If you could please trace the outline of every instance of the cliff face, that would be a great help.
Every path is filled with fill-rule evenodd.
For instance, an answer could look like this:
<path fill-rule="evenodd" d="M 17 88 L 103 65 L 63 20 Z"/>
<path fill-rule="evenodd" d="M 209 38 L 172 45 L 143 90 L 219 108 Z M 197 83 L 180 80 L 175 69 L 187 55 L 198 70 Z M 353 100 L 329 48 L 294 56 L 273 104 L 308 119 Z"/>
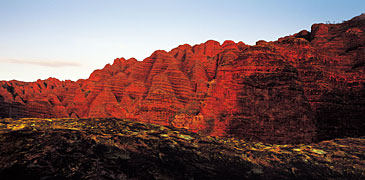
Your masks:
<path fill-rule="evenodd" d="M 222 44 L 211 40 L 199 45 L 182 45 L 168 52 L 159 50 L 144 60 L 118 58 L 100 70 L 95 70 L 87 80 L 69 81 L 61 81 L 51 78 L 28 83 L 16 81 L 0 81 L 0 117 L 24 117 L 114 117 L 172 126 L 211 135 L 235 137 L 277 143 L 294 143 L 311 142 L 316 139 L 326 139 L 335 137 L 363 135 L 365 111 L 364 71 L 365 59 L 365 23 L 364 14 L 340 24 L 314 24 L 309 32 L 304 30 L 296 34 L 281 38 L 274 42 L 258 41 L 255 46 L 248 46 L 241 42 L 226 41 Z"/>

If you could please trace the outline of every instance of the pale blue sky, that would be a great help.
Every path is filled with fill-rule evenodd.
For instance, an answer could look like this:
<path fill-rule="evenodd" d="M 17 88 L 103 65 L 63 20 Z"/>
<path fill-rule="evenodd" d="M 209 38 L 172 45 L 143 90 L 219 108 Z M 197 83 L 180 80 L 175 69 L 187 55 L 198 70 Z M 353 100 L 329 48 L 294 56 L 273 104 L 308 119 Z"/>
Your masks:
<path fill-rule="evenodd" d="M 310 30 L 311 24 L 332 21 L 340 22 L 351 18 L 365 12 L 365 0 L 309 0 L 305 1 L 283 0 L 204 0 L 78 0 L 0 0 L 0 80 L 8 80 L 15 79 L 25 81 L 33 81 L 50 77 L 55 77 L 63 80 L 68 79 L 75 80 L 88 77 L 93 70 L 102 68 L 105 64 L 113 62 L 115 57 L 135 58 L 142 60 L 158 49 L 169 50 L 181 44 L 187 43 L 192 45 L 204 42 L 211 39 L 221 42 L 225 40 L 243 41 L 248 44 L 252 44 L 261 39 L 271 41 L 283 36 L 295 33 L 303 29 Z"/>

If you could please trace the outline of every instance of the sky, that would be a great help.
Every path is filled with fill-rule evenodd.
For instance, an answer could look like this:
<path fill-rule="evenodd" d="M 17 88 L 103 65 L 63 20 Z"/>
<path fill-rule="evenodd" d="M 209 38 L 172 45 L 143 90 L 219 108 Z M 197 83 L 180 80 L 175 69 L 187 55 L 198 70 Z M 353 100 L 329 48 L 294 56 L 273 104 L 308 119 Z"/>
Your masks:
<path fill-rule="evenodd" d="M 282 0 L 123 0 L 0 0 L 0 80 L 11 80 L 32 81 L 53 77 L 63 80 L 87 79 L 93 70 L 102 68 L 116 58 L 121 57 L 129 58 L 134 57 L 141 61 L 159 49 L 168 51 L 177 46 L 186 43 L 191 45 L 203 43 L 211 39 L 222 42 L 226 40 L 241 41 L 247 44 L 254 45 L 257 40 L 275 41 L 280 37 L 292 34 L 304 29 L 309 30 L 313 23 L 338 22 L 348 20 L 365 12 L 365 0 L 308 0 L 304 1 Z"/>

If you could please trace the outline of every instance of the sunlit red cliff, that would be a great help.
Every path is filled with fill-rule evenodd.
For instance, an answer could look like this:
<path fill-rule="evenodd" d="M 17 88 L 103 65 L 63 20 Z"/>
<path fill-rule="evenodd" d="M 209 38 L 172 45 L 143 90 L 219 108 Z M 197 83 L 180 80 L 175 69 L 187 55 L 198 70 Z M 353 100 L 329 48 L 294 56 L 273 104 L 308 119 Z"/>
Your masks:
<path fill-rule="evenodd" d="M 70 117 L 74 118 L 115 117 L 188 129 L 192 131 L 210 135 L 235 137 L 275 143 L 304 143 L 336 137 L 364 135 L 365 102 L 364 79 L 365 51 L 365 13 L 348 21 L 338 24 L 313 24 L 310 32 L 305 30 L 295 34 L 281 38 L 274 42 L 258 41 L 253 47 L 240 42 L 226 41 L 222 44 L 213 40 L 197 45 L 181 45 L 168 52 L 161 50 L 156 51 L 149 57 L 143 60 L 116 58 L 112 64 L 108 64 L 102 69 L 94 71 L 89 78 L 76 81 L 63 81 L 53 78 L 34 82 L 0 81 L 0 116 L 16 118 L 25 117 Z"/>

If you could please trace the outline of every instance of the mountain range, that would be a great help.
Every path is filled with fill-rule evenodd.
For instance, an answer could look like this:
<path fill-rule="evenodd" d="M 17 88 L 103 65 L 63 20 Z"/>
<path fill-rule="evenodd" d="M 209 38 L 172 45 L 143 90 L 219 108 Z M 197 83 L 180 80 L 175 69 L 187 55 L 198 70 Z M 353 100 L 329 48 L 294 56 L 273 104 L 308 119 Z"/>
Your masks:
<path fill-rule="evenodd" d="M 365 57 L 365 13 L 342 23 L 334 24 L 313 24 L 310 31 L 304 30 L 292 35 L 280 38 L 276 41 L 268 42 L 261 40 L 252 46 L 239 41 L 238 43 L 228 40 L 221 44 L 212 40 L 192 46 L 187 44 L 181 45 L 169 51 L 158 50 L 141 62 L 134 59 L 116 58 L 112 64 L 108 64 L 102 69 L 95 70 L 88 79 L 81 79 L 77 81 L 63 81 L 53 78 L 34 82 L 8 81 L 0 81 L 0 118 L 21 118 L 26 117 L 49 118 L 108 118 L 112 117 L 148 123 L 172 126 L 211 136 L 220 136 L 274 143 L 307 143 L 339 137 L 364 135 L 365 101 L 364 81 Z"/>

